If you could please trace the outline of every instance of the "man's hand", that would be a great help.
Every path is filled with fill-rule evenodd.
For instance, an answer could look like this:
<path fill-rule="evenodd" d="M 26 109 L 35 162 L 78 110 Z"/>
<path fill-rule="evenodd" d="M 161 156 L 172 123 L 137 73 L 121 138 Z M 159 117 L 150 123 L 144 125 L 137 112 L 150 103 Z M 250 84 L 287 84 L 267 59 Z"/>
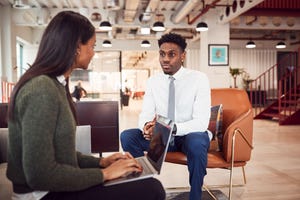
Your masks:
<path fill-rule="evenodd" d="M 156 117 L 151 121 L 146 123 L 143 129 L 143 135 L 146 140 L 151 140 L 153 132 L 153 129 L 156 121 Z"/>

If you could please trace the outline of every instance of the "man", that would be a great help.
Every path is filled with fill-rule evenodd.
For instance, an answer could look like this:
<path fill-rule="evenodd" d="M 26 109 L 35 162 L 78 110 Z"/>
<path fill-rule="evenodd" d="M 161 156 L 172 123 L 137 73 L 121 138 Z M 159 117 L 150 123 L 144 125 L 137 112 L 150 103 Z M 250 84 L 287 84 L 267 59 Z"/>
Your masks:
<path fill-rule="evenodd" d="M 73 97 L 76 98 L 76 101 L 80 101 L 81 98 L 87 96 L 87 92 L 81 85 L 81 81 L 77 82 L 79 83 L 74 87 L 74 90 L 72 94 Z"/>
<path fill-rule="evenodd" d="M 158 114 L 171 118 L 175 123 L 175 127 L 173 133 L 174 136 L 170 143 L 168 151 L 181 151 L 187 155 L 190 185 L 191 185 L 190 200 L 200 200 L 202 192 L 203 179 L 206 174 L 207 158 L 207 153 L 211 137 L 207 131 L 210 115 L 211 100 L 209 82 L 207 76 L 201 72 L 187 69 L 182 66 L 184 60 L 186 55 L 185 49 L 187 45 L 185 39 L 177 34 L 170 33 L 162 36 L 158 42 L 159 48 L 159 59 L 163 72 L 154 76 L 149 78 L 146 89 L 142 109 L 139 118 L 139 129 L 132 129 L 126 130 L 121 133 L 121 143 L 124 151 L 129 151 L 134 157 L 143 156 L 145 150 L 147 151 L 152 134 L 153 127 L 155 120 L 155 115 Z M 175 97 L 169 98 L 173 93 L 169 87 L 175 87 Z M 175 99 L 174 108 L 169 107 Z M 174 86 L 169 85 L 172 81 Z M 172 115 L 172 108 L 174 112 Z"/>

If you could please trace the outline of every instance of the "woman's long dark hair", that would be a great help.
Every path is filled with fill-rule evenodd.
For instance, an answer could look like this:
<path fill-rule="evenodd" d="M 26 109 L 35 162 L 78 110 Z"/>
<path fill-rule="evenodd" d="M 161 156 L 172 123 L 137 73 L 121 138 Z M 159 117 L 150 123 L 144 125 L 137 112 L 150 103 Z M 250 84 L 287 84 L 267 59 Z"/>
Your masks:
<path fill-rule="evenodd" d="M 34 62 L 21 78 L 15 86 L 10 99 L 8 116 L 9 120 L 14 120 L 14 110 L 16 97 L 21 87 L 29 80 L 40 75 L 47 75 L 52 78 L 59 76 L 70 70 L 74 62 L 79 44 L 86 44 L 93 36 L 95 32 L 95 29 L 88 19 L 78 13 L 71 11 L 64 11 L 57 14 L 51 21 L 43 34 L 36 58 Z M 76 114 L 69 88 L 68 79 L 65 87 L 69 103 L 75 119 L 76 119 Z"/>

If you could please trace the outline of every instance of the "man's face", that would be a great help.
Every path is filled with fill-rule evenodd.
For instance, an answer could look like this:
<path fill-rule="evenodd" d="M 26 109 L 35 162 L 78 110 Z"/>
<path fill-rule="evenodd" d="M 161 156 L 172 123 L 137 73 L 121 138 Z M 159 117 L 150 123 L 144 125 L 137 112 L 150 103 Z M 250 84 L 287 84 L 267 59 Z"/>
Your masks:
<path fill-rule="evenodd" d="M 164 43 L 160 46 L 159 55 L 159 61 L 161 65 L 162 69 L 164 73 L 170 75 L 174 75 L 180 68 L 185 57 L 185 52 L 182 52 L 181 48 L 176 44 L 174 43 Z"/>

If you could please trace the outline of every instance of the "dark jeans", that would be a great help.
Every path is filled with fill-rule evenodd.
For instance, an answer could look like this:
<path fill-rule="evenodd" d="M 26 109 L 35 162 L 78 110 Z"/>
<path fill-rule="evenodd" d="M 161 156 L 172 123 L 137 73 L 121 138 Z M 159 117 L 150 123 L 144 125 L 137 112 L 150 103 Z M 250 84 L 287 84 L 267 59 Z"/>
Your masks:
<path fill-rule="evenodd" d="M 111 186 L 106 186 L 100 185 L 89 188 L 85 190 L 73 192 L 50 192 L 40 200 L 142 200 L 140 199 L 147 200 L 165 200 L 165 192 L 163 187 L 161 183 L 156 179 L 152 178 L 148 178 L 143 180 L 130 182 Z"/>
<path fill-rule="evenodd" d="M 207 158 L 207 154 L 209 147 L 210 141 L 207 132 L 193 132 L 183 136 L 176 136 L 174 142 L 174 146 L 170 145 L 168 151 L 180 151 L 187 155 L 187 161 L 189 173 L 189 180 L 191 187 L 190 196 L 190 200 L 201 200 L 203 180 L 206 174 Z M 149 141 L 144 139 L 141 130 L 137 129 L 129 129 L 121 132 L 121 144 L 124 151 L 128 151 L 135 157 L 143 156 L 145 151 L 147 151 L 149 146 Z"/>

